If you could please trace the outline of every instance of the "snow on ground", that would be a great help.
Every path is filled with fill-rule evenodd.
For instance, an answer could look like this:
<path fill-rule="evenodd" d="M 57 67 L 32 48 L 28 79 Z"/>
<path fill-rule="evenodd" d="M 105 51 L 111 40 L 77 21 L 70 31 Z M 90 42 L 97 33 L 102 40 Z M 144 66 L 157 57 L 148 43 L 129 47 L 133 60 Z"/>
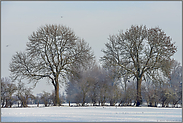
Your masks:
<path fill-rule="evenodd" d="M 104 107 L 74 107 L 62 106 L 60 107 L 44 107 L 22 108 L 2 108 L 1 111 L 1 121 L 4 122 L 182 122 L 182 108 L 167 108 L 145 107 L 110 107 L 106 106 Z"/>

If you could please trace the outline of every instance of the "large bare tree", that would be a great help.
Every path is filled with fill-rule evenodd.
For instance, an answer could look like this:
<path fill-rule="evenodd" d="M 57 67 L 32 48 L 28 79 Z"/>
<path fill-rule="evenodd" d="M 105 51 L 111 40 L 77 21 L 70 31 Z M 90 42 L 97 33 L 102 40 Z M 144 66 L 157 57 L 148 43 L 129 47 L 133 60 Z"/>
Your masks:
<path fill-rule="evenodd" d="M 176 52 L 176 48 L 170 37 L 166 35 L 164 31 L 158 27 L 154 28 L 149 28 L 149 30 L 146 26 L 140 25 L 142 26 L 133 26 L 132 24 L 131 28 L 126 30 L 126 32 L 120 31 L 119 34 L 109 36 L 109 42 L 105 44 L 107 50 L 103 50 L 104 55 L 101 59 L 104 63 L 106 65 L 119 66 L 123 71 L 122 75 L 127 75 L 129 79 L 132 78 L 137 81 L 137 91 L 136 106 L 138 106 L 142 103 L 141 92 L 141 86 L 142 80 L 148 77 L 154 80 L 163 76 L 167 76 L 169 75 L 170 65 L 170 60 L 172 55 Z"/>
<path fill-rule="evenodd" d="M 88 43 L 76 36 L 74 32 L 68 27 L 60 25 L 46 25 L 41 27 L 31 35 L 29 36 L 26 51 L 24 52 L 17 52 L 12 58 L 12 62 L 10 63 L 10 67 L 11 75 L 14 80 L 18 78 L 24 79 L 28 79 L 30 82 L 34 82 L 36 84 L 40 79 L 44 78 L 48 78 L 53 85 L 55 89 L 55 105 L 59 105 L 59 82 L 63 82 L 63 81 L 67 74 L 72 74 L 76 72 L 77 67 L 84 66 L 90 60 L 94 57 L 90 47 Z"/>

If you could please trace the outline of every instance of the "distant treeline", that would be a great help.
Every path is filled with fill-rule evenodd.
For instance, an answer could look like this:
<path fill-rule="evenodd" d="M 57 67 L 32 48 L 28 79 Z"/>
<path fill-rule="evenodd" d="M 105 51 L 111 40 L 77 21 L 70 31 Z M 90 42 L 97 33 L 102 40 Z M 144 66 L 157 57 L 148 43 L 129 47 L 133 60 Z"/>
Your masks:
<path fill-rule="evenodd" d="M 129 80 L 122 78 L 117 77 L 117 73 L 114 72 L 116 68 L 110 67 L 110 69 L 102 68 L 96 65 L 92 65 L 89 69 L 85 70 L 81 69 L 76 76 L 72 76 L 68 77 L 69 81 L 66 87 L 66 95 L 60 93 L 60 105 L 65 102 L 69 103 L 75 103 L 81 106 L 85 106 L 89 103 L 92 103 L 93 106 L 103 106 L 109 103 L 111 107 L 117 104 L 120 106 L 127 106 L 136 105 L 136 83 L 134 79 Z M 176 64 L 170 75 L 170 79 L 165 81 L 152 81 L 148 79 L 142 82 L 141 91 L 143 101 L 149 106 L 156 106 L 160 104 L 164 107 L 168 107 L 169 103 L 175 107 L 179 104 L 182 105 L 182 68 L 180 64 Z M 27 104 L 37 104 L 38 107 L 40 103 L 46 106 L 50 106 L 54 105 L 55 94 L 54 91 L 51 93 L 44 91 L 36 96 L 32 94 L 33 88 L 26 88 L 24 83 L 20 82 L 16 85 L 8 78 L 1 78 L 1 107 L 12 107 L 13 104 L 18 104 L 18 107 L 27 107 Z"/>

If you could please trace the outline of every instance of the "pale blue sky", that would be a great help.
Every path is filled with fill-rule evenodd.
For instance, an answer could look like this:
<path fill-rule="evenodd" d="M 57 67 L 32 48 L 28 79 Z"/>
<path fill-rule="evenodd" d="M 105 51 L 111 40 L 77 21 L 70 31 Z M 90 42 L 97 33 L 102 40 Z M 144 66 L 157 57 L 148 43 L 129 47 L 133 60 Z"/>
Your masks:
<path fill-rule="evenodd" d="M 111 34 L 117 34 L 119 30 L 124 30 L 124 31 L 132 25 L 145 25 L 149 28 L 158 26 L 164 30 L 167 35 L 171 36 L 175 44 L 178 48 L 177 52 L 174 56 L 175 59 L 182 63 L 182 5 L 181 1 L 166 1 L 162 2 L 158 1 L 157 2 L 153 1 L 149 2 L 140 1 L 136 2 L 132 1 L 128 2 L 129 1 L 88 1 L 90 2 L 84 1 L 32 1 L 2 1 L 1 4 L 1 77 L 8 77 L 10 73 L 8 70 L 11 59 L 13 54 L 17 51 L 24 51 L 26 47 L 26 43 L 28 40 L 28 36 L 39 27 L 46 24 L 62 24 L 68 26 L 73 29 L 77 36 L 85 39 L 85 41 L 89 43 L 93 50 L 96 56 L 97 60 L 103 55 L 101 49 L 105 48 L 104 43 L 108 42 L 107 38 Z M 53 86 L 45 84 L 44 86 L 39 85 L 35 88 L 34 93 L 38 93 L 44 90 L 53 90 Z M 10 45 L 7 48 L 6 45 Z"/>

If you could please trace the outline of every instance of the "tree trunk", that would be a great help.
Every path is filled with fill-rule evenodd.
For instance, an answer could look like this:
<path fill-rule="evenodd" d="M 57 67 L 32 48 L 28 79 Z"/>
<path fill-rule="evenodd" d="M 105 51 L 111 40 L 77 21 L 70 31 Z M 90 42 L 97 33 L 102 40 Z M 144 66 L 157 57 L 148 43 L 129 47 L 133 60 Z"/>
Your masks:
<path fill-rule="evenodd" d="M 162 107 L 165 107 L 165 104 L 163 100 L 162 105 Z"/>
<path fill-rule="evenodd" d="M 23 100 L 21 103 L 21 107 L 23 107 Z"/>
<path fill-rule="evenodd" d="M 2 104 L 2 108 L 3 108 L 5 103 L 3 98 Z"/>
<path fill-rule="evenodd" d="M 110 101 L 110 106 L 115 106 L 115 102 L 112 98 Z"/>
<path fill-rule="evenodd" d="M 6 103 L 5 107 L 8 108 L 8 99 L 6 99 Z"/>
<path fill-rule="evenodd" d="M 141 86 L 142 78 L 141 76 L 139 79 L 137 77 L 137 93 L 136 106 L 138 106 L 142 104 L 141 90 Z"/>
<path fill-rule="evenodd" d="M 84 91 L 83 93 L 83 97 L 82 102 L 82 106 L 84 106 L 85 102 L 85 98 L 86 96 Z"/>
<path fill-rule="evenodd" d="M 13 104 L 10 100 L 10 108 L 11 108 Z"/>
<path fill-rule="evenodd" d="M 53 105 L 58 106 L 60 105 L 59 96 L 59 86 L 58 79 L 56 79 L 55 84 L 56 82 L 55 91 L 55 103 L 54 101 L 55 104 Z"/>
<path fill-rule="evenodd" d="M 39 100 L 37 103 L 37 107 L 39 107 Z"/>

